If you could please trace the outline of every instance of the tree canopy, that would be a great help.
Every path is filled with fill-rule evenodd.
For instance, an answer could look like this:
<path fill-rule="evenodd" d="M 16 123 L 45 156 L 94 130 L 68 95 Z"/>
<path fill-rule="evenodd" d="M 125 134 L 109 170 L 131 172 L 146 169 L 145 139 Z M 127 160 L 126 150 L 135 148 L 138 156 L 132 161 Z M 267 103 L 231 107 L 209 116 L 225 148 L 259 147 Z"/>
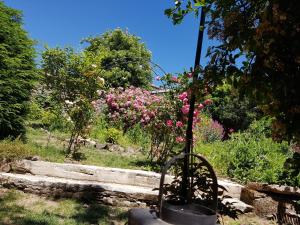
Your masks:
<path fill-rule="evenodd" d="M 0 82 L 0 139 L 10 137 L 15 138 L 21 135 L 22 136 L 25 134 L 24 119 L 27 113 L 27 105 L 36 75 L 34 59 L 35 53 L 33 46 L 34 42 L 30 40 L 26 32 L 22 27 L 22 16 L 20 11 L 8 7 L 0 0 Z"/>
<path fill-rule="evenodd" d="M 87 52 L 91 52 L 97 55 L 102 55 L 102 59 L 99 66 L 103 69 L 103 77 L 107 82 L 105 83 L 111 87 L 120 87 L 118 86 L 126 87 L 130 86 L 141 87 L 148 87 L 151 83 L 152 79 L 151 66 L 150 67 L 151 52 L 146 48 L 145 44 L 140 42 L 140 38 L 120 29 L 116 29 L 112 31 L 109 31 L 100 36 L 84 39 L 90 45 L 84 50 Z"/>
<path fill-rule="evenodd" d="M 280 140 L 285 139 L 300 142 L 300 89 L 297 87 L 300 82 L 300 42 L 300 17 L 299 13 L 300 7 L 297 0 L 286 1 L 282 0 L 196 0 L 183 0 L 181 1 L 176 1 L 174 7 L 166 10 L 165 14 L 171 18 L 175 24 L 179 24 L 188 13 L 192 13 L 199 14 L 199 9 L 202 5 L 207 16 L 206 27 L 208 32 L 209 38 L 217 40 L 219 44 L 208 49 L 208 55 L 211 61 L 205 69 L 204 80 L 210 87 L 216 86 L 222 82 L 224 78 L 229 78 L 240 90 L 242 94 L 245 94 L 256 101 L 265 113 L 275 118 L 273 125 L 274 137 Z"/>

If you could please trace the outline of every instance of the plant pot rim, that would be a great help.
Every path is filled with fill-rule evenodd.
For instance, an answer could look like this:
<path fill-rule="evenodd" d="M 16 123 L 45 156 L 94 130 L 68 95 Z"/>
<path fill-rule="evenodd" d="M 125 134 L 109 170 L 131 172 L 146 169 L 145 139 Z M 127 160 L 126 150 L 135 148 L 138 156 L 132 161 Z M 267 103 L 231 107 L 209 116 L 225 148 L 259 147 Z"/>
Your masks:
<path fill-rule="evenodd" d="M 217 214 L 217 212 L 203 205 L 194 203 L 187 204 L 183 204 L 178 202 L 178 204 L 172 202 L 167 200 L 163 200 L 162 204 L 162 208 L 167 208 L 170 210 L 178 212 L 181 212 L 185 214 L 192 215 L 203 216 L 201 215 L 208 216 L 213 216 Z"/>

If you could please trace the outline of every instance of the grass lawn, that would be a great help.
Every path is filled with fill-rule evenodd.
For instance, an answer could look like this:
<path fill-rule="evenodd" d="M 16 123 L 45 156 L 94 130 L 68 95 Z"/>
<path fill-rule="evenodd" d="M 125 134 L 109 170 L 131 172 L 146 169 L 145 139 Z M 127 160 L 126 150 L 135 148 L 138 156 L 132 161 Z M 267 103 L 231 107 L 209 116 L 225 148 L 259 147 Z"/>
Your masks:
<path fill-rule="evenodd" d="M 55 200 L 31 194 L 24 193 L 19 191 L 0 188 L 0 224 L 3 225 L 88 225 L 93 224 L 110 225 L 112 221 L 122 224 L 124 224 L 127 219 L 127 208 L 115 208 L 95 203 L 85 203 L 69 199 L 63 199 Z"/>
<path fill-rule="evenodd" d="M 80 151 L 84 154 L 81 160 L 76 163 L 82 164 L 109 167 L 136 169 L 151 170 L 146 155 L 141 152 L 129 155 L 112 152 L 105 150 L 100 150 L 93 148 L 82 147 Z M 68 135 L 61 133 L 55 133 L 52 135 L 56 138 L 51 138 L 47 148 L 47 143 L 48 135 L 43 131 L 39 129 L 35 129 L 29 128 L 27 134 L 28 140 L 28 144 L 32 150 L 32 154 L 40 156 L 42 160 L 61 163 L 70 161 L 65 157 L 66 155 L 64 151 L 66 142 L 62 140 L 68 138 Z"/>
<path fill-rule="evenodd" d="M 110 225 L 113 220 L 117 224 L 125 224 L 127 220 L 127 216 L 128 208 L 111 207 L 94 202 L 86 203 L 75 200 L 67 199 L 53 199 L 30 194 L 15 190 L 11 190 L 0 188 L 0 224 L 3 225 L 92 225 Z M 274 225 L 277 223 L 259 218 L 251 213 L 246 215 L 242 215 L 239 219 L 235 220 L 228 217 L 223 217 L 223 225 Z"/>

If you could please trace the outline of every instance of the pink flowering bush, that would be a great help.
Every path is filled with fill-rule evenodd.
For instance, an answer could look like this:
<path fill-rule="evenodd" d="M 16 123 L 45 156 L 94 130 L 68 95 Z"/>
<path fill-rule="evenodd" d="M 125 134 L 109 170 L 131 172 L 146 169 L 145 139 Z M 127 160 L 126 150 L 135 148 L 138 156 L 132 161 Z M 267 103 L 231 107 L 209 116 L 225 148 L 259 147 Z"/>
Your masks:
<path fill-rule="evenodd" d="M 207 117 L 203 117 L 202 120 L 202 125 L 198 127 L 197 131 L 197 135 L 202 142 L 207 143 L 211 143 L 216 141 L 220 141 L 223 139 L 224 135 L 224 129 L 222 125 L 218 122 L 213 120 L 212 119 Z"/>
<path fill-rule="evenodd" d="M 138 124 L 144 130 L 145 134 L 149 135 L 151 140 L 151 148 L 149 154 L 151 160 L 155 160 L 163 163 L 170 155 L 182 150 L 185 139 L 190 103 L 190 84 L 192 78 L 190 72 L 176 77 L 169 75 L 161 77 L 166 93 L 161 96 L 155 95 L 144 89 L 133 87 L 127 89 L 119 88 L 110 89 L 104 94 L 103 98 L 97 101 L 94 106 L 101 109 L 100 104 L 105 106 L 105 113 L 110 124 L 123 129 L 123 132 L 126 132 Z M 210 99 L 205 101 L 196 103 L 194 112 L 193 123 L 193 128 L 196 128 L 200 123 L 200 115 L 205 106 L 212 103 Z"/>
<path fill-rule="evenodd" d="M 151 124 L 152 130 L 152 143 L 150 155 L 160 161 L 164 162 L 168 156 L 182 150 L 184 144 L 186 139 L 186 132 L 190 105 L 192 73 L 185 73 L 175 77 L 171 75 L 167 75 L 161 78 L 165 89 L 168 90 L 164 96 L 163 100 L 160 105 L 156 116 Z M 201 124 L 200 114 L 205 107 L 213 102 L 210 99 L 200 102 L 198 97 L 195 107 L 193 121 L 193 130 Z"/>
<path fill-rule="evenodd" d="M 105 104 L 106 108 L 106 112 L 108 121 L 113 125 L 121 127 L 125 133 L 129 128 L 130 128 L 137 124 L 139 124 L 144 127 L 148 125 L 154 118 L 157 113 L 159 108 L 159 103 L 162 101 L 162 97 L 152 95 L 149 91 L 134 87 L 129 87 L 128 89 L 118 88 L 112 88 L 105 94 L 104 98 L 95 103 L 95 107 L 100 104 Z"/>

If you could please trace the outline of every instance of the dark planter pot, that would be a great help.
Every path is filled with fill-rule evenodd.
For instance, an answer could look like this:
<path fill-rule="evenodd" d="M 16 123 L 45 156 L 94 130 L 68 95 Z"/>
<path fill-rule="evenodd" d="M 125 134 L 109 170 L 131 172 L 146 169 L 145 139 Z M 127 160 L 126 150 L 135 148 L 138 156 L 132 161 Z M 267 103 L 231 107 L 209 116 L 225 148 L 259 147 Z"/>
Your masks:
<path fill-rule="evenodd" d="M 161 210 L 160 217 L 162 220 L 171 224 L 178 225 L 215 225 L 217 221 L 217 217 L 216 212 L 206 207 L 194 204 L 185 204 L 183 205 L 170 203 L 170 202 L 163 201 L 162 204 Z"/>

